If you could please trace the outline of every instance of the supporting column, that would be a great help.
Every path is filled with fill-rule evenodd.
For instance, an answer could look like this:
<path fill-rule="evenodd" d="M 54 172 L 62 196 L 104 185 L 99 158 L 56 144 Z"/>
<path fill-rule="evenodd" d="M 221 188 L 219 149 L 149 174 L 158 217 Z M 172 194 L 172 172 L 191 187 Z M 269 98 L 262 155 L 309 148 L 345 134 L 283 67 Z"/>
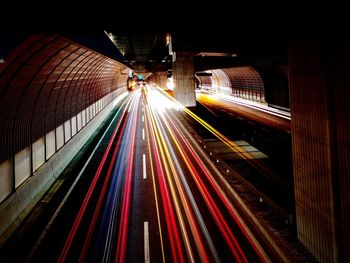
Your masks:
<path fill-rule="evenodd" d="M 173 67 L 174 89 L 174 97 L 181 103 L 185 106 L 188 107 L 196 106 L 195 90 L 195 86 L 193 58 L 194 53 L 190 52 L 173 52 Z"/>
<path fill-rule="evenodd" d="M 350 262 L 350 239 L 349 235 L 350 213 L 350 123 L 349 89 L 350 83 L 350 53 L 345 44 L 341 43 L 298 42 L 290 45 L 288 57 L 289 61 L 290 92 L 291 98 L 293 163 L 296 205 L 297 236 L 320 262 Z"/>

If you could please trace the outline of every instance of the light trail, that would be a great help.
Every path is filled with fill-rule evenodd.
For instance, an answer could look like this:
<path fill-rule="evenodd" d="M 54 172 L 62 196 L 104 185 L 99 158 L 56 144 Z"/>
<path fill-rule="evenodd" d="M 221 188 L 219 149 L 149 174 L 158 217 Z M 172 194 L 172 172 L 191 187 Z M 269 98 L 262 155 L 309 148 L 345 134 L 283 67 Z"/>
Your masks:
<path fill-rule="evenodd" d="M 207 205 L 218 225 L 220 230 L 230 247 L 231 251 L 235 257 L 238 262 L 248 262 L 240 247 L 237 242 L 229 228 L 220 211 L 208 191 L 205 185 L 201 179 L 201 177 L 197 171 L 194 167 L 194 164 L 190 161 L 189 157 L 185 154 L 184 150 L 179 144 L 176 139 L 174 135 L 172 135 L 174 141 L 193 176 L 196 182 L 200 182 L 197 185 Z M 201 163 L 196 159 L 198 165 L 202 168 L 202 172 L 206 172 L 203 167 Z M 243 261 L 240 260 L 243 259 Z M 169 129 L 170 131 L 170 126 Z"/>
<path fill-rule="evenodd" d="M 291 120 L 291 116 L 290 112 L 280 110 L 275 108 L 269 107 L 265 104 L 259 103 L 252 101 L 236 98 L 232 96 L 223 94 L 221 93 L 217 93 L 213 94 L 200 94 L 206 96 L 210 96 L 215 99 L 219 102 L 224 101 L 226 106 L 230 107 L 233 103 L 247 107 L 273 115 L 287 120 Z"/>
<path fill-rule="evenodd" d="M 152 183 L 156 208 L 157 219 L 159 231 L 159 235 L 161 248 L 162 258 L 163 263 L 165 263 L 166 262 L 165 257 L 164 246 L 163 237 L 163 233 L 161 225 L 160 217 L 160 213 L 158 201 L 158 196 L 157 192 L 155 174 L 153 164 L 153 160 L 151 152 L 151 140 L 148 140 L 148 144 L 147 145 L 149 154 L 150 164 L 151 169 Z M 145 123 L 146 128 L 146 132 L 149 129 L 148 124 L 148 122 Z"/>
<path fill-rule="evenodd" d="M 127 239 L 128 227 L 130 211 L 130 205 L 132 181 L 133 177 L 132 174 L 133 170 L 134 156 L 134 147 L 136 137 L 137 117 L 137 110 L 133 118 L 131 126 L 130 128 L 131 132 L 131 141 L 129 151 L 127 168 L 125 182 L 123 199 L 122 200 L 122 204 L 121 221 L 118 234 L 117 249 L 115 260 L 115 262 L 121 262 L 121 263 L 125 262 Z M 138 95 L 138 102 L 140 98 Z"/>
<path fill-rule="evenodd" d="M 201 237 L 197 222 L 194 218 L 194 213 L 199 223 L 200 229 L 204 234 L 204 238 L 207 244 L 212 255 L 212 257 L 215 262 L 219 262 L 219 258 L 213 244 L 198 208 L 181 167 L 173 150 L 168 137 L 163 126 L 159 121 L 157 124 L 159 129 L 161 129 L 164 140 L 162 141 L 166 156 L 171 168 L 172 176 L 173 177 L 180 195 L 181 200 L 187 217 L 188 222 L 190 226 L 193 237 L 194 237 L 198 252 L 199 252 L 202 262 L 210 262 L 209 257 L 207 253 Z M 179 177 L 182 179 L 180 183 Z M 171 130 L 168 131 L 171 133 Z"/>
<path fill-rule="evenodd" d="M 177 218 L 178 218 L 182 235 L 184 241 L 187 254 L 190 262 L 194 262 L 194 255 L 193 255 L 187 231 L 185 227 L 184 219 L 180 210 L 180 205 L 175 192 L 175 189 L 172 178 L 177 178 L 176 172 L 170 158 L 169 159 L 169 154 L 167 149 L 167 145 L 164 143 L 164 139 L 165 133 L 161 133 L 160 125 L 155 116 L 151 112 L 151 121 L 156 132 L 157 136 L 157 140 L 161 153 L 162 159 L 164 164 L 168 164 L 169 166 L 165 165 L 167 180 L 168 181 L 172 197 L 175 207 Z M 177 190 L 181 191 L 181 188 L 178 187 Z M 172 174 L 174 176 L 169 176 Z M 185 200 L 182 198 L 183 202 Z M 186 205 L 185 210 L 186 212 Z"/>
<path fill-rule="evenodd" d="M 123 112 L 123 114 L 120 118 L 118 123 L 115 128 L 112 135 L 98 168 L 88 190 L 81 207 L 75 220 L 68 237 L 61 252 L 59 257 L 58 262 L 65 262 L 67 255 L 77 231 L 80 224 L 83 216 L 85 213 L 86 209 L 91 197 L 92 193 L 101 174 L 102 168 L 103 168 L 107 158 L 107 156 L 111 150 L 112 144 L 116 136 L 119 127 L 122 120 L 124 116 L 125 112 Z"/>
<path fill-rule="evenodd" d="M 79 258 L 79 262 L 84 262 L 90 244 L 94 229 L 95 229 L 97 219 L 100 213 L 100 208 L 101 210 L 103 200 L 109 183 L 116 157 L 117 157 L 117 153 L 119 149 L 121 141 L 120 138 L 119 138 L 116 146 L 114 150 L 110 164 L 104 181 L 94 213 L 89 226 L 88 232 L 84 241 L 83 247 Z M 121 132 L 122 134 L 125 129 L 126 125 L 125 121 L 124 124 L 122 128 Z M 120 122 L 118 126 L 116 129 L 119 129 Z"/>
<path fill-rule="evenodd" d="M 125 131 L 118 137 L 118 144 L 120 141 L 120 147 L 119 152 L 116 163 L 112 163 L 110 164 L 113 169 L 112 182 L 111 180 L 110 186 L 99 226 L 98 234 L 94 245 L 95 249 L 93 254 L 94 258 L 93 262 L 100 261 L 101 257 L 103 262 L 110 262 L 113 256 L 113 248 L 112 246 L 115 239 L 115 234 L 118 227 L 117 214 L 121 205 L 122 195 L 122 189 L 124 178 L 125 171 L 125 167 L 124 163 L 126 162 L 127 154 L 120 154 L 127 151 L 127 142 L 125 136 Z M 99 253 L 101 246 L 103 249 L 103 254 Z M 126 121 L 124 125 L 126 128 Z"/>
<path fill-rule="evenodd" d="M 165 174 L 160 155 L 155 132 L 153 128 L 150 128 L 150 135 L 152 148 L 155 159 L 156 165 L 156 172 L 160 190 L 161 198 L 164 210 L 165 221 L 167 228 L 169 236 L 170 245 L 172 253 L 173 262 L 185 262 L 184 255 L 183 255 L 181 243 L 178 231 L 177 223 L 176 222 L 174 209 L 172 205 L 170 194 L 166 183 L 166 179 Z"/>
<path fill-rule="evenodd" d="M 271 169 L 270 169 L 265 165 L 258 159 L 250 153 L 245 150 L 236 143 L 232 141 L 209 124 L 191 111 L 187 109 L 185 109 L 186 113 L 190 115 L 190 116 L 204 127 L 222 142 L 241 157 L 249 162 L 252 166 L 273 178 L 277 178 L 277 177 Z"/>
<path fill-rule="evenodd" d="M 141 90 L 135 90 L 128 99 L 125 109 L 114 130 L 83 201 L 59 258 L 58 262 L 65 262 L 83 218 L 87 225 L 79 256 L 78 262 L 89 260 L 93 262 L 126 262 L 130 248 L 128 242 L 131 213 L 134 200 L 133 196 L 134 176 L 142 174 L 142 179 L 147 179 L 147 173 L 151 178 L 159 233 L 162 261 L 185 262 L 221 262 L 221 252 L 225 253 L 222 260 L 226 261 L 229 257 L 236 262 L 246 263 L 252 258 L 262 262 L 268 261 L 260 245 L 255 245 L 256 239 L 243 223 L 230 201 L 214 178 L 208 164 L 204 164 L 200 155 L 193 146 L 195 140 L 186 138 L 190 135 L 177 118 L 176 111 L 182 110 L 206 128 L 218 138 L 231 145 L 227 138 L 193 113 L 179 104 L 162 91 L 148 87 Z M 147 157 L 143 149 L 139 154 L 135 148 L 139 114 L 142 114 L 142 122 L 146 123 L 142 131 L 142 141 L 144 141 L 147 133 Z M 150 262 L 150 243 L 149 220 L 141 219 L 144 235 L 143 244 L 144 262 Z M 92 215 L 89 219 L 85 215 L 88 205 L 92 207 Z M 96 203 L 90 201 L 92 195 L 96 191 Z M 225 249 L 216 244 L 218 240 L 225 243 Z M 244 150 L 240 149 L 242 156 L 249 156 Z M 250 250 L 250 255 L 245 254 L 248 246 Z M 244 240 L 244 245 L 240 245 L 240 239 Z M 170 247 L 169 254 L 164 247 Z M 141 98 L 141 94 L 145 99 L 145 104 Z M 165 227 L 162 229 L 163 218 Z M 142 166 L 137 166 L 140 161 Z"/>
<path fill-rule="evenodd" d="M 43 231 L 39 237 L 33 248 L 27 258 L 26 261 L 30 261 L 34 254 L 37 250 L 48 231 L 49 230 L 56 219 L 61 210 L 66 203 L 69 197 L 75 188 L 82 175 L 85 171 L 86 167 L 87 167 L 98 148 L 105 137 L 112 124 L 119 115 L 121 113 L 121 109 L 125 106 L 126 102 L 127 101 L 124 101 L 118 110 L 110 123 L 98 142 L 87 160 L 85 164 L 77 176 L 72 185 L 69 189 L 67 193 L 53 215 Z M 126 97 L 126 93 L 122 93 L 118 98 L 113 101 L 113 106 L 115 106 Z"/>
<path fill-rule="evenodd" d="M 170 166 L 170 171 L 166 170 L 166 172 L 172 174 L 172 180 L 174 180 L 182 202 L 183 207 L 187 216 L 187 219 L 193 228 L 193 223 L 191 223 L 191 214 L 188 208 L 188 200 L 182 190 L 182 186 L 177 179 L 181 170 L 175 163 L 175 165 L 179 171 L 175 171 L 174 165 L 171 161 L 171 159 L 175 159 L 169 140 L 167 137 L 165 130 L 167 130 L 191 173 L 193 178 L 197 185 L 206 204 L 217 224 L 223 237 L 229 246 L 231 251 L 237 262 L 248 262 L 248 260 L 244 254 L 240 246 L 223 216 L 212 196 L 206 188 L 207 187 L 202 178 L 203 174 L 206 175 L 206 180 L 215 191 L 217 195 L 228 211 L 233 219 L 239 227 L 255 251 L 262 262 L 266 261 L 266 255 L 261 255 L 259 248 L 256 247 L 250 238 L 252 236 L 246 233 L 243 226 L 232 211 L 232 208 L 227 199 L 227 197 L 222 194 L 222 190 L 218 189 L 218 185 L 212 181 L 212 177 L 209 171 L 204 166 L 174 122 L 174 118 L 169 117 L 164 108 L 159 107 L 159 100 L 157 97 L 157 106 L 153 107 L 154 121 L 151 116 L 152 125 L 156 131 L 160 129 L 162 138 L 156 141 L 160 144 L 163 145 L 161 149 L 165 152 L 166 160 L 164 157 L 162 161 Z M 199 120 L 195 114 L 189 114 L 222 139 L 226 138 L 209 125 Z M 176 195 L 172 195 L 174 203 L 178 203 Z M 195 231 L 191 228 L 193 236 L 196 236 Z M 159 123 L 164 122 L 166 129 Z M 171 184 L 171 179 L 168 179 L 170 186 Z M 200 171 L 201 175 L 198 173 L 198 166 Z M 199 247 L 197 242 L 197 249 L 200 251 Z M 167 107 L 171 107 L 168 102 Z M 187 108 L 183 110 L 187 112 Z M 172 185 L 169 189 L 173 189 Z M 189 152 L 190 156 L 186 153 Z M 179 140 L 181 137 L 181 143 Z M 182 148 L 186 146 L 186 149 Z M 181 223 L 181 218 L 179 220 Z"/>
<path fill-rule="evenodd" d="M 235 220 L 239 221 L 238 225 L 241 225 L 243 230 L 246 237 L 254 248 L 262 262 L 270 262 L 270 259 L 258 242 L 234 207 L 232 203 L 221 188 L 216 180 L 211 173 L 208 173 L 213 183 L 216 187 L 218 191 L 226 201 L 226 205 L 229 206 L 228 210 L 230 210 L 231 215 Z M 182 133 L 186 133 L 182 137 L 191 141 L 193 146 L 196 146 L 191 150 L 201 161 L 206 160 L 208 164 L 213 170 L 217 175 L 220 180 L 229 188 L 231 193 L 234 194 L 244 209 L 246 209 L 245 204 L 242 204 L 242 201 L 229 185 L 227 181 L 223 177 L 219 171 L 212 162 L 211 164 L 209 157 L 205 155 L 201 148 L 194 139 L 190 135 L 190 134 L 176 118 L 171 118 L 171 120 L 176 121 L 177 125 L 175 123 L 175 129 Z M 186 139 L 185 141 L 185 145 L 189 143 Z M 202 158 L 199 157 L 198 153 L 201 153 Z M 248 213 L 250 214 L 252 213 L 249 209 Z"/>
<path fill-rule="evenodd" d="M 110 262 L 113 256 L 113 243 L 117 229 L 117 213 L 121 204 L 122 198 L 121 193 L 122 193 L 125 170 L 125 161 L 127 158 L 127 154 L 121 154 L 128 151 L 128 139 L 124 134 L 129 134 L 130 124 L 134 111 L 130 109 L 135 106 L 136 97 L 134 95 L 131 99 L 131 104 L 134 106 L 129 108 L 131 113 L 128 113 L 128 117 L 124 123 L 122 130 L 118 138 L 118 145 L 120 145 L 119 153 L 117 155 L 117 159 L 116 163 L 110 162 L 110 168 L 114 165 L 112 179 L 108 193 L 107 199 L 104 207 L 102 219 L 99 226 L 98 236 L 94 241 L 94 251 L 96 251 L 93 255 L 94 261 L 100 261 L 101 257 L 103 262 Z M 104 249 L 100 253 L 100 246 Z"/>
<path fill-rule="evenodd" d="M 247 239 L 258 254 L 262 261 L 266 260 L 265 256 L 261 255 L 260 249 L 257 248 L 254 242 L 251 242 L 251 237 L 246 233 L 245 229 L 239 221 L 236 216 L 232 211 L 232 208 L 228 199 L 223 193 L 221 189 L 218 185 L 214 180 L 207 169 L 202 163 L 197 154 L 193 151 L 191 147 L 186 140 L 181 141 L 187 146 L 187 148 L 191 154 L 190 158 L 183 150 L 179 149 L 184 158 L 190 169 L 192 174 L 196 176 L 195 180 L 200 189 L 203 189 L 203 194 L 205 194 L 205 200 L 211 201 L 207 205 L 211 207 L 210 209 L 214 212 L 213 216 L 217 215 L 224 227 L 223 231 L 230 234 L 226 237 L 228 242 L 234 242 L 232 248 L 239 251 L 240 255 L 245 261 L 247 260 L 237 241 L 224 221 L 220 211 L 217 207 L 215 202 L 213 201 L 212 196 L 207 191 L 205 187 L 204 182 L 198 172 L 198 169 L 193 167 L 200 167 L 202 172 L 206 177 L 214 189 L 229 213 L 236 223 L 240 228 L 243 232 L 246 238 Z M 176 146 L 179 148 L 182 146 L 177 143 Z M 175 125 L 174 127 L 178 132 L 180 132 Z M 232 251 L 235 255 L 237 254 L 233 251 Z"/>

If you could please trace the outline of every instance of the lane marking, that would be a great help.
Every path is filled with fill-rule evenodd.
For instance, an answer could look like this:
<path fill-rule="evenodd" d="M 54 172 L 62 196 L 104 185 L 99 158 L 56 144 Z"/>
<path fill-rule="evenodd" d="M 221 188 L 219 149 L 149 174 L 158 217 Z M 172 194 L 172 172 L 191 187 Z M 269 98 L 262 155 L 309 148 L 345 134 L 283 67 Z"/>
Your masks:
<path fill-rule="evenodd" d="M 146 222 L 148 221 L 144 222 L 144 260 L 145 258 L 144 262 L 146 263 L 148 263 L 150 262 L 150 258 L 149 243 L 149 233 L 148 222 Z"/>
<path fill-rule="evenodd" d="M 143 154 L 143 179 L 146 179 L 147 178 L 146 173 L 146 154 Z"/>
<path fill-rule="evenodd" d="M 142 106 L 142 108 L 142 113 L 144 110 Z"/>
<path fill-rule="evenodd" d="M 144 115 L 142 115 L 142 122 L 144 122 Z"/>
<path fill-rule="evenodd" d="M 145 135 L 144 128 L 142 130 L 142 139 L 144 140 L 145 139 Z"/>

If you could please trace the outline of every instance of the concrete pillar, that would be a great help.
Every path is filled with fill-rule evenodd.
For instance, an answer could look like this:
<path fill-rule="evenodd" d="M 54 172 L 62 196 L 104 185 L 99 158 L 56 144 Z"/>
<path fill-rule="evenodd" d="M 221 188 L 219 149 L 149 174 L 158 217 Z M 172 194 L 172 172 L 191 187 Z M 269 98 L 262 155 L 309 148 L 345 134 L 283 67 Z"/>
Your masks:
<path fill-rule="evenodd" d="M 190 52 L 173 52 L 173 66 L 174 92 L 174 97 L 181 103 L 185 106 L 188 107 L 196 106 L 195 89 L 195 79 L 194 72 L 193 57 L 194 53 Z"/>
<path fill-rule="evenodd" d="M 350 108 L 349 100 L 350 96 L 349 88 L 350 84 L 350 52 L 347 44 L 338 42 L 330 42 L 303 41 L 290 44 L 288 56 L 290 84 L 291 108 L 292 119 L 291 123 L 292 133 L 293 163 L 296 206 L 297 236 L 320 262 L 350 262 L 350 239 L 349 235 L 350 217 Z"/>

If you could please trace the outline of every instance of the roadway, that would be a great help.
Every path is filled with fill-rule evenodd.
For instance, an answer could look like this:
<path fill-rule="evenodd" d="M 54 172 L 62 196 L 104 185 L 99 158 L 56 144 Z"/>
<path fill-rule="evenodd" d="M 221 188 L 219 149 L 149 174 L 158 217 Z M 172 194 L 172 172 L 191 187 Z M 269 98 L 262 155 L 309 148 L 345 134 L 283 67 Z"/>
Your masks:
<path fill-rule="evenodd" d="M 218 181 L 221 175 L 219 171 L 198 142 L 194 139 L 182 120 L 185 109 L 160 89 L 148 85 L 132 92 L 120 100 L 109 121 L 92 142 L 86 152 L 69 167 L 31 213 L 22 226 L 2 249 L 3 262 L 112 262 L 265 262 L 270 261 L 270 255 L 257 240 L 235 208 L 236 204 L 225 194 Z"/>
<path fill-rule="evenodd" d="M 292 168 L 290 124 L 290 113 L 269 107 L 265 104 L 237 98 L 224 94 L 196 91 L 198 105 L 194 111 L 200 118 L 200 122 L 208 124 L 197 125 L 196 128 L 205 144 L 211 151 L 236 173 L 236 177 L 257 196 L 257 198 L 266 202 L 287 222 L 294 225 L 294 196 Z M 211 129 L 201 129 L 206 125 L 212 125 Z"/>

